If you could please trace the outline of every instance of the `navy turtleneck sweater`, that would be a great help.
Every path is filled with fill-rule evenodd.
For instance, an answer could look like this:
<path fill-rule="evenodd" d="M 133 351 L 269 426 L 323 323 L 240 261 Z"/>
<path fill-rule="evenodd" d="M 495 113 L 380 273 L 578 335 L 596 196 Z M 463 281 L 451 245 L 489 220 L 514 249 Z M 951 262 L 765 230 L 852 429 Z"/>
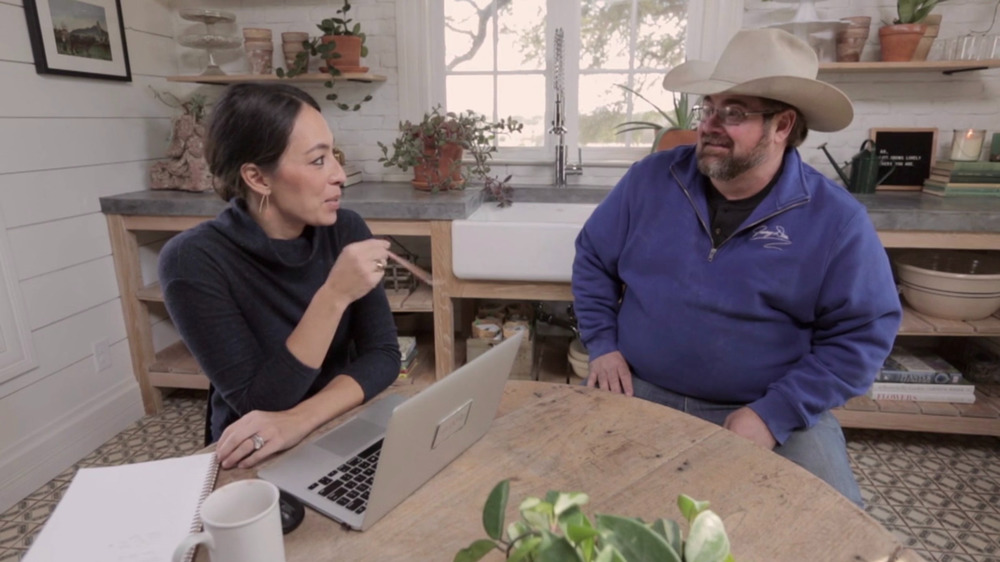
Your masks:
<path fill-rule="evenodd" d="M 341 208 L 336 223 L 328 227 L 309 227 L 295 240 L 271 240 L 247 212 L 245 200 L 236 199 L 214 219 L 172 237 L 159 256 L 159 275 L 167 309 L 182 338 L 214 386 L 211 427 L 213 441 L 220 437 L 225 427 L 252 410 L 280 411 L 290 409 L 327 385 L 337 374 L 351 376 L 363 389 L 366 402 L 390 385 L 398 375 L 400 359 L 395 326 L 386 296 L 381 285 L 350 305 L 344 314 L 320 369 L 308 368 L 289 352 L 285 343 L 318 289 L 322 286 L 344 245 L 372 237 L 368 228 L 358 214 Z"/>

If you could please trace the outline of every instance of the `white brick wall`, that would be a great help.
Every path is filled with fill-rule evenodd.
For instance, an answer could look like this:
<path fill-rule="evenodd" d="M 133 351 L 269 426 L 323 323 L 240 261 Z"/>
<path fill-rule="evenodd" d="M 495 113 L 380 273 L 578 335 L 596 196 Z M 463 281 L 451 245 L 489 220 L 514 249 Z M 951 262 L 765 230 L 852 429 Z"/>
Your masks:
<path fill-rule="evenodd" d="M 986 152 L 993 133 L 1000 133 L 1000 68 L 982 71 L 966 72 L 949 76 L 933 72 L 903 73 L 824 73 L 821 77 L 845 91 L 855 104 L 855 120 L 849 128 L 833 134 L 811 133 L 801 150 L 804 159 L 831 177 L 836 177 L 831 165 L 817 147 L 824 142 L 838 161 L 844 161 L 856 152 L 872 127 L 938 127 L 938 158 L 946 158 L 949 153 L 953 129 L 979 128 L 987 130 Z M 815 3 L 818 15 L 825 20 L 851 16 L 872 16 L 872 27 L 861 61 L 879 60 L 878 29 L 882 21 L 890 21 L 895 15 L 896 0 L 828 0 Z M 977 31 L 982 32 L 988 29 L 994 13 L 995 0 L 950 0 L 937 5 L 932 13 L 942 14 L 939 41 Z M 761 27 L 774 23 L 790 21 L 796 5 L 772 1 L 746 0 L 745 27 Z M 1000 24 L 989 33 L 1000 34 Z"/>
<path fill-rule="evenodd" d="M 825 156 L 816 148 L 825 141 L 838 162 L 847 160 L 858 148 L 872 127 L 939 127 L 939 158 L 948 155 L 952 128 L 987 128 L 987 146 L 993 132 L 1000 132 L 1000 106 L 997 94 L 1000 89 L 1000 68 L 948 76 L 932 72 L 904 73 L 825 73 L 820 77 L 842 88 L 855 103 L 856 119 L 848 129 L 834 134 L 811 133 L 801 150 L 804 159 L 832 177 L 837 177 Z M 375 97 L 357 112 L 342 112 L 323 99 L 328 91 L 319 84 L 305 89 L 319 99 L 339 143 L 349 159 L 362 167 L 367 180 L 405 181 L 411 174 L 385 168 L 376 161 L 381 154 L 375 142 L 390 143 L 395 136 L 399 117 L 395 0 L 355 0 L 351 15 L 366 30 L 369 55 L 363 62 L 375 73 L 387 76 L 385 83 L 338 85 L 337 91 L 344 102 L 353 103 L 370 93 Z M 289 30 L 316 32 L 315 23 L 332 15 L 340 3 L 315 0 L 219 0 L 212 5 L 238 14 L 234 34 L 242 27 L 270 27 L 277 32 Z M 862 60 L 877 60 L 879 51 L 877 35 L 878 20 L 890 20 L 895 12 L 895 0 L 826 0 L 816 3 L 819 16 L 826 19 L 868 14 L 874 22 Z M 939 38 L 944 39 L 987 28 L 993 14 L 994 0 L 949 0 L 933 10 L 943 15 Z M 790 20 L 796 3 L 757 0 L 746 0 L 744 27 L 758 27 Z M 528 166 L 494 167 L 500 173 L 513 173 L 516 185 L 547 185 L 552 179 L 551 164 Z M 570 182 L 583 181 L 589 184 L 613 184 L 624 172 L 625 166 L 601 167 L 589 165 L 586 179 L 570 178 Z M 178 46 L 182 73 L 197 73 L 204 66 L 205 54 Z M 221 53 L 219 59 L 226 71 L 246 72 L 246 63 L 240 49 Z M 177 18 L 175 27 L 179 33 L 198 25 Z M 198 4 L 195 0 L 176 0 L 175 8 Z M 204 86 L 203 91 L 219 92 L 218 86 Z M 281 54 L 276 45 L 275 64 L 281 64 Z"/>

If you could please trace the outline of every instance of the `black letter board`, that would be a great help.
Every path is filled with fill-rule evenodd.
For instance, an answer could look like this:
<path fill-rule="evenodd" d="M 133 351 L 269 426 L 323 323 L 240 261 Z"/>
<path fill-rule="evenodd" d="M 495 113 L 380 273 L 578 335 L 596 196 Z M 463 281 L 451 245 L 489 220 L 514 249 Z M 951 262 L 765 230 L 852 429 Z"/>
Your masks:
<path fill-rule="evenodd" d="M 885 175 L 894 163 L 896 167 L 890 175 L 878 186 L 878 190 L 920 190 L 925 179 L 929 177 L 931 169 L 935 162 L 937 150 L 937 128 L 872 128 L 871 139 L 875 142 L 880 161 L 879 177 Z"/>

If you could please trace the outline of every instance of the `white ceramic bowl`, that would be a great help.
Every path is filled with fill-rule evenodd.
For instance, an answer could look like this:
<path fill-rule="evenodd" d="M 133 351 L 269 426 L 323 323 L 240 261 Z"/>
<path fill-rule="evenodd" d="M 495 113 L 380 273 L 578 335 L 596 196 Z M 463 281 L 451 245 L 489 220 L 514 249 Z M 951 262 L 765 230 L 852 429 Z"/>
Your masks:
<path fill-rule="evenodd" d="M 985 252 L 933 251 L 910 252 L 900 255 L 895 261 L 903 296 L 916 311 L 938 318 L 958 320 L 974 320 L 988 317 L 1000 308 L 1000 257 Z"/>
<path fill-rule="evenodd" d="M 989 317 L 1000 308 L 1000 293 L 960 293 L 937 290 L 914 286 L 904 282 L 901 285 L 903 296 L 913 309 L 926 315 L 942 319 L 959 320 L 977 320 Z"/>
<path fill-rule="evenodd" d="M 568 360 L 573 371 L 575 375 L 581 378 L 586 379 L 589 374 L 589 362 L 581 362 L 573 357 L 568 357 Z"/>

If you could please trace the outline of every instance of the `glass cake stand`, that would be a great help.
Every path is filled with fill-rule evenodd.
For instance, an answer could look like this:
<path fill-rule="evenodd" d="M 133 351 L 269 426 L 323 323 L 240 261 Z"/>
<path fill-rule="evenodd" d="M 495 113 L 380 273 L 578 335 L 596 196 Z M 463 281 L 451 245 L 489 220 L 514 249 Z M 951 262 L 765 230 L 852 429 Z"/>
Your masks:
<path fill-rule="evenodd" d="M 225 75 L 226 73 L 219 67 L 214 58 L 214 51 L 224 49 L 231 49 L 241 46 L 241 41 L 240 37 L 226 35 L 216 30 L 215 25 L 234 22 L 236 18 L 235 14 L 223 11 L 210 9 L 191 8 L 180 10 L 180 17 L 185 20 L 205 23 L 206 33 L 194 33 L 177 36 L 177 42 L 183 46 L 192 48 L 205 49 L 208 54 L 208 63 L 206 68 L 200 75 Z"/>

